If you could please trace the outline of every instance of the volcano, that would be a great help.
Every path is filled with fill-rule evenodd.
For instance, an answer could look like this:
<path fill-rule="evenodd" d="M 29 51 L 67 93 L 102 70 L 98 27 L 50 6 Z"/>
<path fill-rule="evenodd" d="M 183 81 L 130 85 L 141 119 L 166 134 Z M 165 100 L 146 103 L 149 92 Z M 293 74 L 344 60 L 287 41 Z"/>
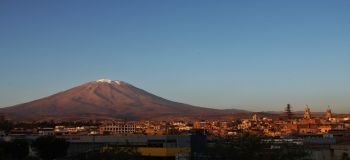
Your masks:
<path fill-rule="evenodd" d="M 0 109 L 0 113 L 4 114 L 11 119 L 18 120 L 113 120 L 119 119 L 138 120 L 149 120 L 157 118 L 184 117 L 196 117 L 217 115 L 224 114 L 228 114 L 234 112 L 233 109 L 229 111 L 199 107 L 167 100 L 138 88 L 125 82 L 105 79 L 95 81 L 89 82 L 65 91 L 40 99 L 30 102 Z"/>

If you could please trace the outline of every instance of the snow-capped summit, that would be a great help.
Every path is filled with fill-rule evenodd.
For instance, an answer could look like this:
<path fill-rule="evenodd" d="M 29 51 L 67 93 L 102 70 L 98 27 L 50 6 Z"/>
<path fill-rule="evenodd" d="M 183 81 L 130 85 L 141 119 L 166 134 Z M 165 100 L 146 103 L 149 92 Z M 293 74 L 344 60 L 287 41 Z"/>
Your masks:
<path fill-rule="evenodd" d="M 121 84 L 121 81 L 117 80 L 113 80 L 115 81 L 108 79 L 98 79 L 100 80 L 96 80 L 95 82 L 102 83 L 115 83 L 119 85 Z"/>
<path fill-rule="evenodd" d="M 121 81 L 117 80 L 113 81 L 119 85 L 121 84 Z"/>
<path fill-rule="evenodd" d="M 100 79 L 95 81 L 96 82 L 108 83 L 112 83 L 112 80 L 106 79 Z"/>

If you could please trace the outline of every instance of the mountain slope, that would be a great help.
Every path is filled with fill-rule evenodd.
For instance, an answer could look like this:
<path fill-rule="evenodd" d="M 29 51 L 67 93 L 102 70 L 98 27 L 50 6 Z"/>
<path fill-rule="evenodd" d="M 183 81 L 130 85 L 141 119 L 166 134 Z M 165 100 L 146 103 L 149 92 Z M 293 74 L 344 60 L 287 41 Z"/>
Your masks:
<path fill-rule="evenodd" d="M 150 119 L 165 117 L 191 116 L 189 117 L 225 114 L 230 114 L 222 110 L 220 110 L 198 107 L 176 102 L 170 101 L 157 96 L 135 87 L 127 83 L 120 81 L 104 80 L 104 79 L 86 83 L 77 87 L 55 94 L 51 96 L 30 102 L 0 109 L 0 112 L 16 120 L 47 120 L 51 119 L 58 120 L 76 120 L 99 119 Z M 233 109 L 230 113 L 235 112 Z"/>

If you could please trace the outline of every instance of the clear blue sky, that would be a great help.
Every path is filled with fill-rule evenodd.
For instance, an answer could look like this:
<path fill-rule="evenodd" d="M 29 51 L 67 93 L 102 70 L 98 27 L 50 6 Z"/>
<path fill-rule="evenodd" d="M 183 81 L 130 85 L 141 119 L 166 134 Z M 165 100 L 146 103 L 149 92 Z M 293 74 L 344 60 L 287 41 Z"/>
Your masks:
<path fill-rule="evenodd" d="M 114 1 L 62 0 L 34 1 L 0 0 L 0 106 L 8 106 L 40 98 L 67 89 L 85 82 L 103 78 L 122 80 L 155 94 L 171 100 L 202 106 L 218 108 L 237 108 L 257 111 L 282 110 L 286 103 L 291 103 L 295 110 L 302 110 L 304 104 L 310 104 L 313 111 L 324 111 L 327 105 L 332 105 L 335 112 L 350 112 L 350 0 L 331 1 L 315 0 L 270 1 L 252 0 L 233 1 L 195 0 L 191 1 L 185 0 L 122 0 Z"/>

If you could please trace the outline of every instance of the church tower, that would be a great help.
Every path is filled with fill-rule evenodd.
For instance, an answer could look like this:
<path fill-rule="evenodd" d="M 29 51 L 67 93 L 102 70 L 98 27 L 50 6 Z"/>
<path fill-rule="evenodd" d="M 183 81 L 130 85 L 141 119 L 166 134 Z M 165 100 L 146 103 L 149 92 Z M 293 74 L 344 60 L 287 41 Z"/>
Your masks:
<path fill-rule="evenodd" d="M 330 107 L 329 105 L 326 111 L 325 118 L 328 119 L 332 118 L 332 113 Z"/>
<path fill-rule="evenodd" d="M 311 119 L 311 112 L 309 107 L 307 106 L 309 105 L 306 105 L 304 111 L 304 119 Z"/>

